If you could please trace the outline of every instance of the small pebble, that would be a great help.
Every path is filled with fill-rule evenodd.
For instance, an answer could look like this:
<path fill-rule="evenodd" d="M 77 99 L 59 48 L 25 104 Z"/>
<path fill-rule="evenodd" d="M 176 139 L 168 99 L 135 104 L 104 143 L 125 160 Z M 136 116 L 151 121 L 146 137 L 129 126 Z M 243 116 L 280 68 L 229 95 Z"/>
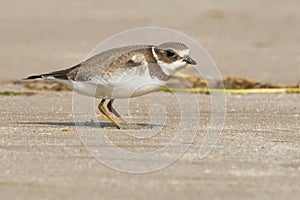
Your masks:
<path fill-rule="evenodd" d="M 69 127 L 65 127 L 65 128 L 60 129 L 64 132 L 68 131 Z"/>

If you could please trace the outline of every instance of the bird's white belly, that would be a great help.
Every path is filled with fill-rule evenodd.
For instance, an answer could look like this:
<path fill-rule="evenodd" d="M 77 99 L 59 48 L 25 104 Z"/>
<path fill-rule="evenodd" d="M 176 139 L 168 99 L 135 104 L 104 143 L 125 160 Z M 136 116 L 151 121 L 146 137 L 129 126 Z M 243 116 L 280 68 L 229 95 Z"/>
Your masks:
<path fill-rule="evenodd" d="M 79 93 L 84 95 L 89 96 L 100 98 L 107 98 L 111 99 L 126 98 L 135 97 L 147 94 L 155 91 L 165 84 L 165 81 L 162 81 L 156 78 L 152 78 L 147 72 L 142 75 L 132 74 L 128 74 L 120 79 L 116 81 L 112 76 L 110 81 L 104 81 L 96 83 L 96 81 L 73 82 L 73 88 Z"/>

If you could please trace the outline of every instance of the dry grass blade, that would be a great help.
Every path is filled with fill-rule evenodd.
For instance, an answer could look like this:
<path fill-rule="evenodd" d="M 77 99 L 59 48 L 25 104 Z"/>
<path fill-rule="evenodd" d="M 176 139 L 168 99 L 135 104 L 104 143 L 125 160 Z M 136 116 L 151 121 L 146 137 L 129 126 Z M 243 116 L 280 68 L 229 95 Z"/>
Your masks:
<path fill-rule="evenodd" d="M 218 89 L 198 88 L 175 88 L 161 87 L 160 90 L 166 92 L 177 92 L 196 93 L 206 94 L 213 93 L 218 93 L 237 94 L 271 94 L 290 93 L 300 93 L 300 88 L 269 88 L 249 89 Z"/>
<path fill-rule="evenodd" d="M 31 96 L 35 94 L 36 93 L 30 92 L 20 92 L 6 91 L 2 91 L 4 92 L 0 92 L 0 95 L 5 96 Z"/>

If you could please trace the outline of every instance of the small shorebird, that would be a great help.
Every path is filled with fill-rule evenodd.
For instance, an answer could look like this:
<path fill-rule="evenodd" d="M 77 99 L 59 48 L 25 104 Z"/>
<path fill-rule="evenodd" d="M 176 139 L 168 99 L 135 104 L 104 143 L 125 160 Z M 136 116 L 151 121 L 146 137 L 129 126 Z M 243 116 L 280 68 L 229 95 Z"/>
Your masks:
<path fill-rule="evenodd" d="M 79 93 L 83 95 L 95 97 L 101 99 L 98 107 L 101 113 L 111 121 L 118 129 L 122 126 L 114 119 L 113 115 L 120 119 L 126 126 L 130 126 L 113 107 L 113 103 L 114 99 L 125 98 L 129 98 L 144 95 L 158 90 L 161 86 L 165 85 L 172 75 L 189 64 L 196 65 L 196 61 L 189 56 L 189 48 L 184 44 L 176 42 L 167 42 L 158 46 L 150 45 L 137 45 L 121 47 L 108 50 L 94 56 L 73 67 L 67 69 L 39 75 L 30 76 L 24 80 L 35 79 L 42 79 L 58 81 L 67 85 Z"/>

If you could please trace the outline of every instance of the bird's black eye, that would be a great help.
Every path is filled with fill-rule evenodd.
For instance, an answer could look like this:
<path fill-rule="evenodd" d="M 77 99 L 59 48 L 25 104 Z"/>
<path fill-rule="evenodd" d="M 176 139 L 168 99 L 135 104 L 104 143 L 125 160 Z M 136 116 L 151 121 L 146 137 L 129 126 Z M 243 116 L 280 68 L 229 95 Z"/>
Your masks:
<path fill-rule="evenodd" d="M 166 49 L 167 57 L 170 57 L 168 58 L 175 56 L 175 52 L 173 50 L 169 49 L 167 51 Z"/>

